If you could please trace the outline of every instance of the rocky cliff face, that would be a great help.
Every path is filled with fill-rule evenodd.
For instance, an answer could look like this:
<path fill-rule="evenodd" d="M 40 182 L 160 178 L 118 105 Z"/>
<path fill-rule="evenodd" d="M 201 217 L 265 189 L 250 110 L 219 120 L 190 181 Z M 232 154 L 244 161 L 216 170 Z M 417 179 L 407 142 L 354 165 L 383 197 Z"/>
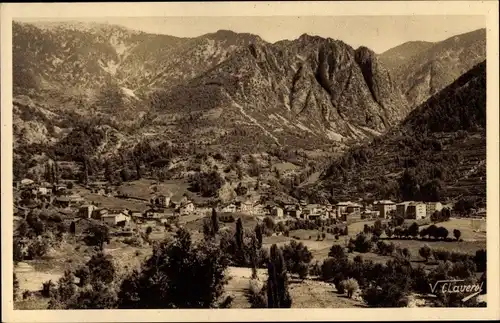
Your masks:
<path fill-rule="evenodd" d="M 279 145 L 286 145 L 296 138 L 304 137 L 309 138 L 309 144 L 315 141 L 323 142 L 334 141 L 359 140 L 370 137 L 386 130 L 404 117 L 409 110 L 397 88 L 393 84 L 387 71 L 369 49 L 363 48 L 356 50 L 339 41 L 304 35 L 295 41 L 272 44 L 252 44 L 240 50 L 230 58 L 184 86 L 182 90 L 191 94 L 177 97 L 178 89 L 171 93 L 167 94 L 168 100 L 158 105 L 158 110 L 176 112 L 182 107 L 199 107 L 205 109 L 222 109 L 224 117 L 218 120 L 220 126 L 232 127 L 228 123 L 250 125 L 255 130 L 264 132 Z M 224 125 L 222 120 L 227 120 L 228 124 Z"/>

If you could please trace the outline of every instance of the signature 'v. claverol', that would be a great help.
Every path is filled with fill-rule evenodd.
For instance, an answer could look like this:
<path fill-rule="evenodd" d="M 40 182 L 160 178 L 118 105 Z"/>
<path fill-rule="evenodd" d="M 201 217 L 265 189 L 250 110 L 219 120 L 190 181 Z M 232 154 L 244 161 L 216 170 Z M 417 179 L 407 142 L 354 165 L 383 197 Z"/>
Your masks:
<path fill-rule="evenodd" d="M 483 286 L 484 282 L 477 284 L 465 283 L 465 280 L 439 280 L 433 285 L 429 284 L 432 293 L 438 292 L 437 288 L 440 286 L 440 291 L 443 293 L 471 293 L 461 300 L 466 301 L 477 295 L 483 291 Z"/>

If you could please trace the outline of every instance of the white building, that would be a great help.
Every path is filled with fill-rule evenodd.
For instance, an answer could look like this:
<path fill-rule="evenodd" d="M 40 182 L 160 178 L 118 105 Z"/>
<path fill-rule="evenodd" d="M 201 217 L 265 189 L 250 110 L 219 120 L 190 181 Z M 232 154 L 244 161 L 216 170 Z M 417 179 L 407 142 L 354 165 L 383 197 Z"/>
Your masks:
<path fill-rule="evenodd" d="M 411 202 L 408 206 L 406 210 L 406 219 L 413 219 L 417 220 L 424 219 L 426 216 L 426 204 L 425 204 L 421 202 Z"/>
<path fill-rule="evenodd" d="M 427 215 L 431 215 L 436 211 L 440 211 L 444 208 L 441 202 L 429 202 L 427 203 L 426 204 L 426 211 Z"/>
<path fill-rule="evenodd" d="M 393 201 L 387 200 L 382 200 L 375 203 L 375 209 L 379 211 L 381 219 L 382 218 L 388 218 L 391 213 L 396 211 L 396 205 Z"/>

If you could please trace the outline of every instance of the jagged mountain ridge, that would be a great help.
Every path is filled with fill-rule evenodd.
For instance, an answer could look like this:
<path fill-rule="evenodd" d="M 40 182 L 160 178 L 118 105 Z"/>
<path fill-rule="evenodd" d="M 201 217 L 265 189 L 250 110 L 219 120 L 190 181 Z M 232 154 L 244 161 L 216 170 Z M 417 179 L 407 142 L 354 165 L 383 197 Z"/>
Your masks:
<path fill-rule="evenodd" d="M 147 103 L 151 93 L 158 90 L 167 98 L 168 105 L 154 110 L 152 119 L 160 122 L 144 125 L 145 133 L 180 137 L 174 122 L 197 120 L 196 126 L 213 128 L 214 138 L 207 138 L 207 143 L 222 144 L 239 133 L 244 137 L 246 133 L 258 131 L 260 139 L 272 144 L 309 146 L 313 144 L 327 144 L 332 141 L 359 140 L 377 135 L 398 122 L 409 110 L 386 70 L 373 52 L 366 48 L 354 49 L 340 41 L 305 35 L 294 41 L 284 41 L 271 44 L 252 34 L 238 34 L 225 30 L 189 39 L 131 31 L 121 27 L 86 24 L 42 24 L 41 28 L 27 23 L 14 23 L 14 53 L 15 93 L 24 94 L 30 89 L 32 93 L 48 90 L 68 93 L 72 90 L 84 94 L 96 92 L 106 83 L 113 82 L 122 87 L 128 96 L 137 97 Z"/>
<path fill-rule="evenodd" d="M 217 120 L 220 125 L 227 121 L 227 127 L 249 125 L 255 130 L 262 131 L 279 145 L 290 144 L 293 138 L 308 136 L 309 141 L 339 141 L 353 139 L 358 140 L 372 137 L 386 130 L 404 117 L 409 110 L 401 95 L 392 82 L 389 73 L 379 62 L 375 54 L 370 50 L 363 47 L 356 50 L 340 41 L 304 35 L 295 41 L 279 42 L 275 44 L 252 44 L 240 50 L 230 58 L 179 89 L 166 94 L 165 100 L 157 105 L 157 110 L 165 112 L 175 113 L 183 107 L 198 108 L 208 114 L 210 109 L 224 111 L 224 115 Z"/>
<path fill-rule="evenodd" d="M 395 64 L 386 65 L 390 68 L 396 82 L 401 85 L 401 90 L 405 95 L 410 105 L 415 107 L 426 101 L 430 97 L 446 87 L 463 74 L 482 61 L 486 59 L 486 29 L 479 29 L 474 31 L 454 36 L 442 41 L 430 44 L 418 42 L 413 42 L 404 44 L 387 51 L 380 55 L 382 61 L 385 62 L 392 60 L 394 61 L 394 57 L 400 55 L 406 58 Z M 417 53 L 412 55 L 407 55 L 407 52 Z"/>
<path fill-rule="evenodd" d="M 38 97 L 38 102 L 50 102 L 46 108 L 56 113 L 61 109 L 76 109 L 83 114 L 87 111 L 95 111 L 93 102 L 106 83 L 115 83 L 123 89 L 128 109 L 116 109 L 112 119 L 118 122 L 130 124 L 136 122 L 140 130 L 133 135 L 138 138 L 144 135 L 162 140 L 195 142 L 201 144 L 229 147 L 241 140 L 262 150 L 270 145 L 314 148 L 339 142 L 348 144 L 377 136 L 398 123 L 411 109 L 396 85 L 398 81 L 371 50 L 363 47 L 354 49 L 340 41 L 305 34 L 295 40 L 267 43 L 257 36 L 224 30 L 194 38 L 181 38 L 164 35 L 153 35 L 109 25 L 70 23 L 34 24 L 14 23 L 14 93 Z"/>

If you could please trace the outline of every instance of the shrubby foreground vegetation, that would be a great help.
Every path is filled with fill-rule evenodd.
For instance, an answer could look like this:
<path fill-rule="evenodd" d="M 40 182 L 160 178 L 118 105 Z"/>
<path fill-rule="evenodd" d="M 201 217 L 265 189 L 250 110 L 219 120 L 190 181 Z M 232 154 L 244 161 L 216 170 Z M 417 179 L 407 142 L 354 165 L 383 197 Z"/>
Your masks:
<path fill-rule="evenodd" d="M 49 281 L 43 284 L 41 295 L 49 300 L 49 309 L 107 309 L 112 308 L 135 309 L 184 308 L 230 308 L 233 298 L 224 291 L 228 281 L 227 270 L 230 265 L 253 268 L 246 295 L 252 308 L 290 308 L 294 303 L 288 287 L 295 279 L 315 278 L 333 285 L 337 293 L 361 300 L 369 307 L 408 307 L 414 294 L 430 294 L 429 284 L 438 280 L 449 279 L 464 279 L 470 283 L 486 283 L 486 250 L 479 250 L 473 255 L 431 248 L 425 244 L 418 252 L 424 261 L 420 264 L 411 261 L 412 256 L 409 250 L 380 239 L 373 233 L 384 226 L 378 223 L 351 239 L 346 247 L 339 244 L 333 244 L 326 259 L 322 262 L 314 261 L 313 255 L 302 242 L 294 240 L 280 247 L 274 244 L 270 249 L 262 247 L 262 238 L 270 228 L 258 223 L 253 230 L 245 230 L 240 219 L 236 222 L 236 230 L 221 230 L 216 212 L 205 221 L 204 230 L 205 239 L 195 243 L 186 229 L 180 228 L 173 237 L 152 244 L 153 253 L 142 262 L 139 268 L 124 272 L 120 271 L 113 257 L 102 252 L 101 239 L 97 239 L 90 245 L 95 245 L 96 249 L 91 258 L 83 266 L 66 272 L 57 282 Z M 485 306 L 473 299 L 465 303 L 460 301 L 463 296 L 438 293 L 431 301 L 433 306 L 446 307 Z M 371 252 L 392 257 L 384 264 L 363 259 L 363 253 Z M 14 291 L 16 299 L 20 297 L 18 280 L 14 276 Z M 263 280 L 257 273 L 257 268 L 266 268 L 267 277 Z M 98 236 L 99 229 L 91 226 L 88 236 Z M 354 252 L 359 253 L 354 257 L 349 256 Z M 33 230 L 30 226 L 24 233 Z M 433 263 L 431 267 L 425 265 Z"/>

